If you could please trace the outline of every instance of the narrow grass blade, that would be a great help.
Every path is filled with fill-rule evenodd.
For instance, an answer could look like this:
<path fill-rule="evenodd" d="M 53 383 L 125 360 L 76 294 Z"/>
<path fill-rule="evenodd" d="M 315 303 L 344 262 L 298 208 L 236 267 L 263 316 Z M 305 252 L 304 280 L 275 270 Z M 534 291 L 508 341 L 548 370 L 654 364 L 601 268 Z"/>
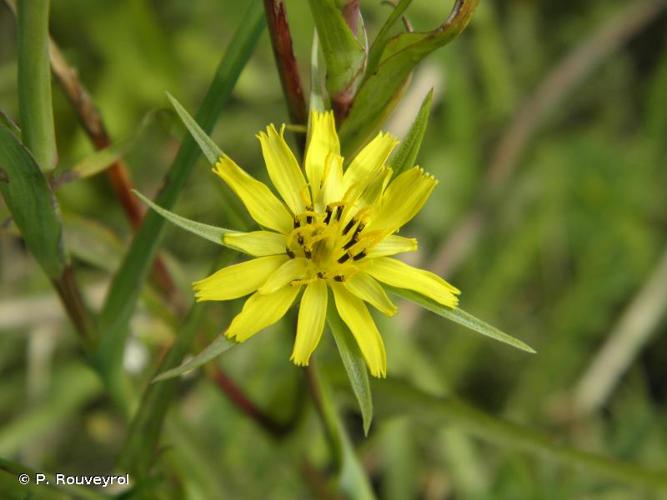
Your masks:
<path fill-rule="evenodd" d="M 141 199 L 145 203 L 163 217 L 179 227 L 211 242 L 224 246 L 223 238 L 224 234 L 234 232 L 230 230 L 210 225 L 191 220 L 176 214 L 159 206 L 137 191 L 133 189 L 133 193 Z"/>
<path fill-rule="evenodd" d="M 346 155 L 357 150 L 380 125 L 397 104 L 401 93 L 409 76 L 422 59 L 435 50 L 449 43 L 465 29 L 479 0 L 457 0 L 449 16 L 437 29 L 426 32 L 412 32 L 398 34 L 387 41 L 377 65 L 372 72 L 367 72 L 354 98 L 350 111 L 338 132 Z"/>
<path fill-rule="evenodd" d="M 334 0 L 309 0 L 310 7 L 317 31 L 327 68 L 327 86 L 331 95 L 338 94 L 349 88 L 361 75 L 365 58 L 365 49 L 350 29 L 340 9 Z"/>
<path fill-rule="evenodd" d="M 364 434 L 367 435 L 371 426 L 373 415 L 373 405 L 369 379 L 365 361 L 351 333 L 341 319 L 334 308 L 330 307 L 327 312 L 327 322 L 332 333 L 350 382 L 350 384 L 360 407 L 363 422 Z"/>
<path fill-rule="evenodd" d="M 53 279 L 60 277 L 67 261 L 62 245 L 62 226 L 57 211 L 56 204 L 45 177 L 32 156 L 11 131 L 0 124 L 0 192 L 28 248 L 48 276 Z"/>
<path fill-rule="evenodd" d="M 389 161 L 389 165 L 394 171 L 394 176 L 398 176 L 403 171 L 414 166 L 428 125 L 433 93 L 432 88 L 424 99 L 416 117 L 404 139 L 400 143 L 399 147 Z"/>
<path fill-rule="evenodd" d="M 167 96 L 175 110 L 185 126 L 199 146 L 201 150 L 210 163 L 215 164 L 223 154 L 222 152 L 215 143 L 202 129 L 197 122 L 175 98 L 171 94 L 167 93 Z"/>
<path fill-rule="evenodd" d="M 175 378 L 169 381 L 149 385 L 143 396 L 138 410 L 133 418 L 119 462 L 119 467 L 131 473 L 133 477 L 140 478 L 146 477 L 154 461 L 158 442 L 163 426 L 167 411 L 179 382 Z M 189 350 L 204 317 L 204 306 L 199 304 L 192 307 L 182 329 L 178 334 L 175 343 L 163 359 L 157 371 L 163 373 L 178 366 Z"/>
<path fill-rule="evenodd" d="M 48 48 L 49 38 L 48 31 L 50 0 L 18 0 L 17 10 L 18 32 L 18 87 L 19 113 L 24 143 L 32 153 L 38 165 L 45 170 L 53 169 L 57 161 L 57 155 L 51 93 L 51 74 Z"/>
<path fill-rule="evenodd" d="M 567 467 L 575 468 L 583 473 L 607 478 L 616 482 L 630 484 L 646 489 L 667 492 L 667 474 L 665 470 L 653 469 L 621 461 L 570 447 L 562 443 L 562 439 L 557 439 L 532 429 L 488 414 L 459 399 L 438 397 L 416 388 L 406 382 L 392 379 L 388 379 L 375 384 L 374 388 L 379 395 L 378 413 L 385 417 L 407 414 L 411 414 L 419 417 L 429 416 L 446 420 L 449 425 L 453 425 L 484 440 L 506 449 L 522 450 L 541 460 L 548 459 Z"/>
<path fill-rule="evenodd" d="M 147 214 L 141 227 L 136 234 L 124 260 L 114 277 L 100 317 L 100 329 L 102 337 L 95 359 L 116 400 L 121 403 L 123 399 L 122 357 L 128 332 L 129 320 L 135 308 L 139 293 L 148 273 L 163 232 L 165 220 L 155 211 Z M 245 16 L 245 20 L 234 34 L 225 53 L 195 119 L 205 132 L 211 132 L 241 72 L 251 55 L 264 26 L 262 2 L 254 0 Z M 199 157 L 199 150 L 196 141 L 187 135 L 166 177 L 164 187 L 155 200 L 158 205 L 168 210 L 172 207 Z"/>
<path fill-rule="evenodd" d="M 98 151 L 88 156 L 70 168 L 65 170 L 56 170 L 52 179 L 52 185 L 54 189 L 64 183 L 70 182 L 94 176 L 106 170 L 124 157 L 127 153 L 132 143 L 131 141 L 123 141 Z"/>
<path fill-rule="evenodd" d="M 344 498 L 355 500 L 373 500 L 375 497 L 365 471 L 356 454 L 350 439 L 336 409 L 331 391 L 326 381 L 313 365 L 308 368 L 311 387 L 322 420 L 339 476 L 339 486 Z"/>
<path fill-rule="evenodd" d="M 219 336 L 201 352 L 196 356 L 191 359 L 172 369 L 167 370 L 161 373 L 153 379 L 153 383 L 170 379 L 176 377 L 193 370 L 207 363 L 236 345 L 235 343 L 228 340 L 223 336 Z"/>
<path fill-rule="evenodd" d="M 536 351 L 525 343 L 505 333 L 459 308 L 453 309 L 443 306 L 413 291 L 386 286 L 393 294 L 413 302 L 428 310 L 478 333 L 526 352 L 535 353 Z"/>

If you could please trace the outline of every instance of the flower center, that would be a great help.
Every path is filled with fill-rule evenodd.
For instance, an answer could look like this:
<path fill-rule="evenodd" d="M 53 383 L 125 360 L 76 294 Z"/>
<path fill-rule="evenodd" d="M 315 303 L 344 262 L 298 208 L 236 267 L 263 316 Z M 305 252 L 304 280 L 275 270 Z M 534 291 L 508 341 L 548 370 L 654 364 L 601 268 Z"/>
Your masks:
<path fill-rule="evenodd" d="M 315 211 L 311 208 L 294 217 L 294 227 L 288 236 L 286 252 L 290 258 L 302 257 L 310 261 L 309 274 L 304 281 L 311 281 L 316 278 L 323 279 L 332 279 L 341 282 L 358 272 L 358 263 L 365 257 L 370 246 L 376 243 L 371 235 L 364 234 L 364 209 L 358 211 L 354 216 L 350 216 L 350 207 L 342 202 L 336 202 L 326 206 L 324 213 Z"/>

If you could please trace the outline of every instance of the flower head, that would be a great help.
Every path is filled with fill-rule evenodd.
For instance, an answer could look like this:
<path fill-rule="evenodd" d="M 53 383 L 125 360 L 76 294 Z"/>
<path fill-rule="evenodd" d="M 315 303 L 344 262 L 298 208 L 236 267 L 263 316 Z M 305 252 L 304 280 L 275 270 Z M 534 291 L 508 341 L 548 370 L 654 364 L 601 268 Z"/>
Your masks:
<path fill-rule="evenodd" d="M 238 196 L 262 230 L 226 234 L 223 243 L 255 258 L 223 269 L 193 284 L 197 300 L 231 300 L 251 294 L 226 331 L 228 337 L 242 342 L 283 317 L 301 293 L 296 338 L 291 358 L 296 365 L 307 365 L 322 335 L 331 291 L 337 312 L 353 334 L 372 375 L 386 377 L 386 354 L 382 338 L 368 309 L 366 302 L 389 317 L 397 310 L 380 283 L 415 291 L 449 307 L 456 307 L 458 290 L 435 274 L 412 267 L 390 256 L 417 250 L 417 240 L 394 234 L 421 209 L 438 182 L 416 165 L 392 179 L 392 170 L 385 164 L 398 141 L 386 133 L 379 133 L 345 168 L 332 112 L 313 112 L 304 168 L 300 166 L 283 137 L 284 127 L 279 131 L 272 125 L 258 135 L 268 174 L 280 198 L 265 184 L 254 178 L 225 155 L 219 159 L 213 170 Z"/>

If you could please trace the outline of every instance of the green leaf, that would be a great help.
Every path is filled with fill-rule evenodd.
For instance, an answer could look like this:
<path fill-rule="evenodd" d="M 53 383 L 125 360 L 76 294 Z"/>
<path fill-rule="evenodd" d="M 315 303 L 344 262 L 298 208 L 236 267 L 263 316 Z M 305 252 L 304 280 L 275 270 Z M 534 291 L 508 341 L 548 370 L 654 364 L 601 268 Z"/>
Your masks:
<path fill-rule="evenodd" d="M 114 398 L 119 405 L 124 406 L 126 401 L 122 368 L 122 358 L 127 337 L 129 320 L 135 308 L 140 291 L 149 271 L 163 232 L 165 220 L 156 212 L 150 212 L 146 216 L 113 280 L 101 313 L 99 323 L 102 338 L 95 356 L 95 360 Z M 196 121 L 207 134 L 212 130 L 237 81 L 240 74 L 250 57 L 265 25 L 263 5 L 259 0 L 254 0 L 250 5 L 242 23 L 232 37 L 196 116 Z M 180 149 L 166 177 L 164 186 L 155 201 L 161 208 L 170 209 L 174 205 L 199 156 L 199 146 L 189 134 L 184 139 Z"/>
<path fill-rule="evenodd" d="M 334 0 L 309 0 L 310 7 L 322 50 L 327 69 L 327 85 L 330 95 L 336 95 L 353 86 L 355 81 L 361 76 L 365 58 L 365 49 L 348 26 L 340 10 L 336 5 Z"/>
<path fill-rule="evenodd" d="M 428 54 L 450 42 L 466 27 L 479 0 L 457 0 L 452 13 L 444 23 L 434 30 L 427 32 L 402 33 L 388 40 L 374 71 L 368 71 L 357 92 L 348 114 L 339 131 L 340 138 L 347 156 L 357 150 L 382 123 L 395 107 L 405 84 L 412 71 Z"/>
<path fill-rule="evenodd" d="M 133 418 L 119 462 L 120 468 L 128 471 L 138 478 L 146 477 L 155 460 L 155 454 L 167 411 L 178 386 L 178 380 L 174 380 L 149 385 L 143 396 L 138 410 Z M 190 349 L 193 341 L 202 324 L 204 316 L 204 305 L 195 303 L 190 310 L 183 327 L 179 333 L 174 344 L 163 359 L 157 371 L 164 373 L 178 366 Z"/>
<path fill-rule="evenodd" d="M 177 226 L 198 236 L 214 243 L 224 246 L 223 238 L 224 234 L 234 232 L 227 229 L 214 226 L 194 221 L 178 215 L 159 206 L 143 195 L 136 190 L 132 190 L 134 194 L 150 207 L 162 216 Z"/>
<path fill-rule="evenodd" d="M 172 369 L 167 370 L 161 373 L 153 379 L 153 383 L 177 377 L 195 369 L 207 363 L 236 345 L 236 343 L 229 341 L 223 335 L 219 336 L 201 352 L 193 358 Z"/>
<path fill-rule="evenodd" d="M 617 482 L 630 484 L 659 491 L 667 492 L 667 476 L 664 470 L 648 468 L 580 450 L 568 446 L 558 439 L 525 426 L 490 415 L 459 399 L 448 397 L 439 397 L 420 390 L 401 380 L 387 379 L 374 384 L 374 388 L 378 394 L 378 411 L 383 417 L 410 414 L 420 417 L 429 416 L 445 420 L 452 425 L 495 445 L 502 449 L 522 450 L 540 460 L 548 459 L 567 467 L 574 468 L 589 475 L 597 475 Z"/>
<path fill-rule="evenodd" d="M 201 128 L 196 121 L 176 99 L 171 94 L 167 93 L 167 96 L 182 121 L 210 163 L 215 164 L 223 154 L 222 152 L 215 143 Z"/>
<path fill-rule="evenodd" d="M 70 168 L 65 170 L 55 172 L 53 177 L 52 184 L 55 188 L 61 184 L 91 177 L 100 173 L 112 166 L 116 162 L 122 159 L 127 153 L 133 141 L 123 141 L 116 144 L 111 145 L 88 156 Z"/>
<path fill-rule="evenodd" d="M 389 39 L 392 29 L 408 7 L 412 2 L 412 0 L 400 0 L 400 2 L 396 5 L 378 33 L 373 42 L 369 51 L 368 61 L 366 71 L 367 74 L 371 74 L 375 71 Z"/>
<path fill-rule="evenodd" d="M 57 205 L 44 175 L 30 153 L 10 130 L 0 124 L 0 192 L 28 248 L 48 276 L 55 279 L 61 275 L 67 262 L 62 246 L 62 226 L 57 210 Z"/>
<path fill-rule="evenodd" d="M 373 405 L 367 367 L 364 359 L 351 333 L 339 316 L 335 308 L 329 307 L 327 313 L 327 322 L 332 333 L 337 346 L 351 386 L 360 407 L 363 422 L 364 434 L 368 435 L 373 416 Z"/>
<path fill-rule="evenodd" d="M 338 471 L 340 487 L 345 498 L 356 500 L 373 500 L 375 497 L 365 471 L 356 454 L 346 430 L 337 412 L 328 383 L 314 365 L 309 366 L 311 382 L 327 437 L 330 443 L 333 457 Z"/>
<path fill-rule="evenodd" d="M 452 309 L 441 305 L 415 292 L 409 290 L 392 287 L 384 285 L 386 288 L 395 295 L 408 300 L 417 304 L 432 312 L 461 325 L 471 330 L 498 341 L 512 346 L 518 349 L 531 353 L 535 353 L 535 350 L 523 342 L 503 332 L 459 308 Z"/>
<path fill-rule="evenodd" d="M 427 129 L 433 93 L 432 88 L 424 99 L 416 117 L 399 147 L 389 161 L 389 165 L 394 171 L 394 176 L 398 176 L 403 171 L 414 166 L 422 144 L 423 138 Z"/>
<path fill-rule="evenodd" d="M 18 60 L 18 90 L 19 112 L 24 143 L 32 153 L 38 165 L 46 171 L 56 166 L 57 154 L 51 92 L 51 74 L 49 58 L 49 34 L 48 29 L 50 0 L 18 0 L 17 17 L 18 25 L 17 38 Z"/>

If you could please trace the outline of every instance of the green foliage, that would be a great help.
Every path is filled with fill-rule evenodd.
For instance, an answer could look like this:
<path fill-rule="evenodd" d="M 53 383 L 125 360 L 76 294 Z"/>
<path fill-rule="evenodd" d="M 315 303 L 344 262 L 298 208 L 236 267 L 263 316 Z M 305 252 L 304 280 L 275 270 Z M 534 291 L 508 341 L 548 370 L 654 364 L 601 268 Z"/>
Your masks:
<path fill-rule="evenodd" d="M 62 227 L 53 196 L 46 180 L 30 153 L 10 130 L 0 124 L 0 192 L 29 249 L 49 277 L 56 278 L 62 274 L 66 261 L 62 243 Z"/>
<path fill-rule="evenodd" d="M 49 58 L 49 16 L 50 0 L 17 0 L 18 36 L 17 50 L 18 60 L 18 95 L 21 126 L 23 133 L 23 142 L 33 154 L 38 165 L 46 171 L 55 167 L 57 160 L 57 154 L 51 92 L 51 76 Z"/>
<path fill-rule="evenodd" d="M 308 0 L 317 30 L 320 45 L 326 65 L 326 75 L 327 88 L 331 95 L 337 95 L 354 86 L 355 82 L 362 76 L 365 60 L 365 51 L 363 46 L 348 26 L 340 8 L 336 4 L 334 0 Z"/>
<path fill-rule="evenodd" d="M 403 139 L 389 162 L 394 171 L 416 162 L 440 181 L 424 210 L 399 234 L 419 239 L 420 251 L 404 256 L 411 264 L 436 271 L 461 290 L 461 306 L 490 324 L 414 296 L 396 295 L 400 312 L 390 320 L 374 313 L 388 353 L 388 379 L 370 381 L 347 330 L 331 321 L 307 370 L 290 364 L 296 314 L 236 347 L 221 336 L 242 302 L 193 304 L 191 282 L 239 257 L 219 245 L 224 229 L 253 230 L 231 191 L 207 171 L 222 149 L 257 178 L 266 178 L 255 133 L 267 124 L 288 121 L 269 38 L 262 36 L 262 2 L 199 2 L 135 0 L 115 3 L 65 0 L 51 3 L 51 33 L 101 112 L 113 146 L 95 153 L 58 86 L 52 90 L 59 163 L 49 174 L 25 135 L 28 126 L 50 127 L 44 50 L 32 51 L 43 75 L 24 88 L 17 79 L 26 40 L 9 9 L 0 4 L 0 168 L 19 182 L 0 183 L 0 446 L 0 496 L 10 498 L 144 498 L 154 500 L 226 498 L 447 497 L 482 499 L 551 498 L 660 498 L 667 490 L 663 463 L 667 463 L 665 310 L 667 294 L 661 280 L 647 307 L 633 308 L 665 259 L 667 88 L 664 0 L 574 2 L 482 1 L 465 31 L 442 50 L 429 51 L 446 38 L 428 35 L 457 2 L 398 1 L 396 5 L 359 2 L 370 44 L 363 73 L 353 71 L 360 50 L 351 37 L 338 67 L 339 82 L 324 81 L 335 48 L 312 47 L 317 27 L 308 2 L 264 2 L 286 8 L 303 84 L 312 109 L 328 109 L 330 96 L 351 77 L 359 91 L 342 123 L 346 157 L 379 127 Z M 65 267 L 65 247 L 84 297 L 102 317 L 104 344 L 91 364 L 50 283 Z M 634 351 L 622 350 L 631 364 L 596 375 L 614 384 L 601 406 L 583 414 L 577 402 L 580 383 L 628 316 L 630 337 L 646 335 Z M 112 474 L 129 472 L 135 489 L 123 492 L 80 487 L 20 486 L 19 473 Z M 123 158 L 138 192 L 150 194 L 143 230 L 133 233 L 106 175 L 110 163 Z M 531 356 L 470 332 L 469 326 L 492 337 L 505 330 L 537 350 Z M 23 97 L 39 90 L 42 110 L 24 119 Z M 175 113 L 151 112 L 166 105 L 165 91 L 179 97 Z M 494 185 L 493 166 L 509 159 L 508 176 Z M 166 217 L 205 235 L 207 242 L 163 221 Z M 153 265 L 156 255 L 172 279 L 167 288 Z M 100 383 L 100 369 L 120 372 L 117 383 Z M 577 52 L 587 56 L 577 64 L 561 62 Z M 340 11 L 348 2 L 314 2 Z M 215 71 L 223 47 L 229 47 L 223 66 Z M 110 282 L 115 284 L 105 308 L 103 297 Z M 46 35 L 42 16 L 37 39 Z M 194 119 L 183 112 L 201 107 Z M 139 127 L 149 113 L 151 127 Z"/>
<path fill-rule="evenodd" d="M 373 415 L 373 408 L 372 397 L 368 373 L 364 359 L 351 333 L 339 316 L 335 308 L 328 308 L 327 315 L 327 323 L 333 336 L 352 388 L 359 405 L 362 416 L 364 434 L 367 435 L 371 426 Z"/>

